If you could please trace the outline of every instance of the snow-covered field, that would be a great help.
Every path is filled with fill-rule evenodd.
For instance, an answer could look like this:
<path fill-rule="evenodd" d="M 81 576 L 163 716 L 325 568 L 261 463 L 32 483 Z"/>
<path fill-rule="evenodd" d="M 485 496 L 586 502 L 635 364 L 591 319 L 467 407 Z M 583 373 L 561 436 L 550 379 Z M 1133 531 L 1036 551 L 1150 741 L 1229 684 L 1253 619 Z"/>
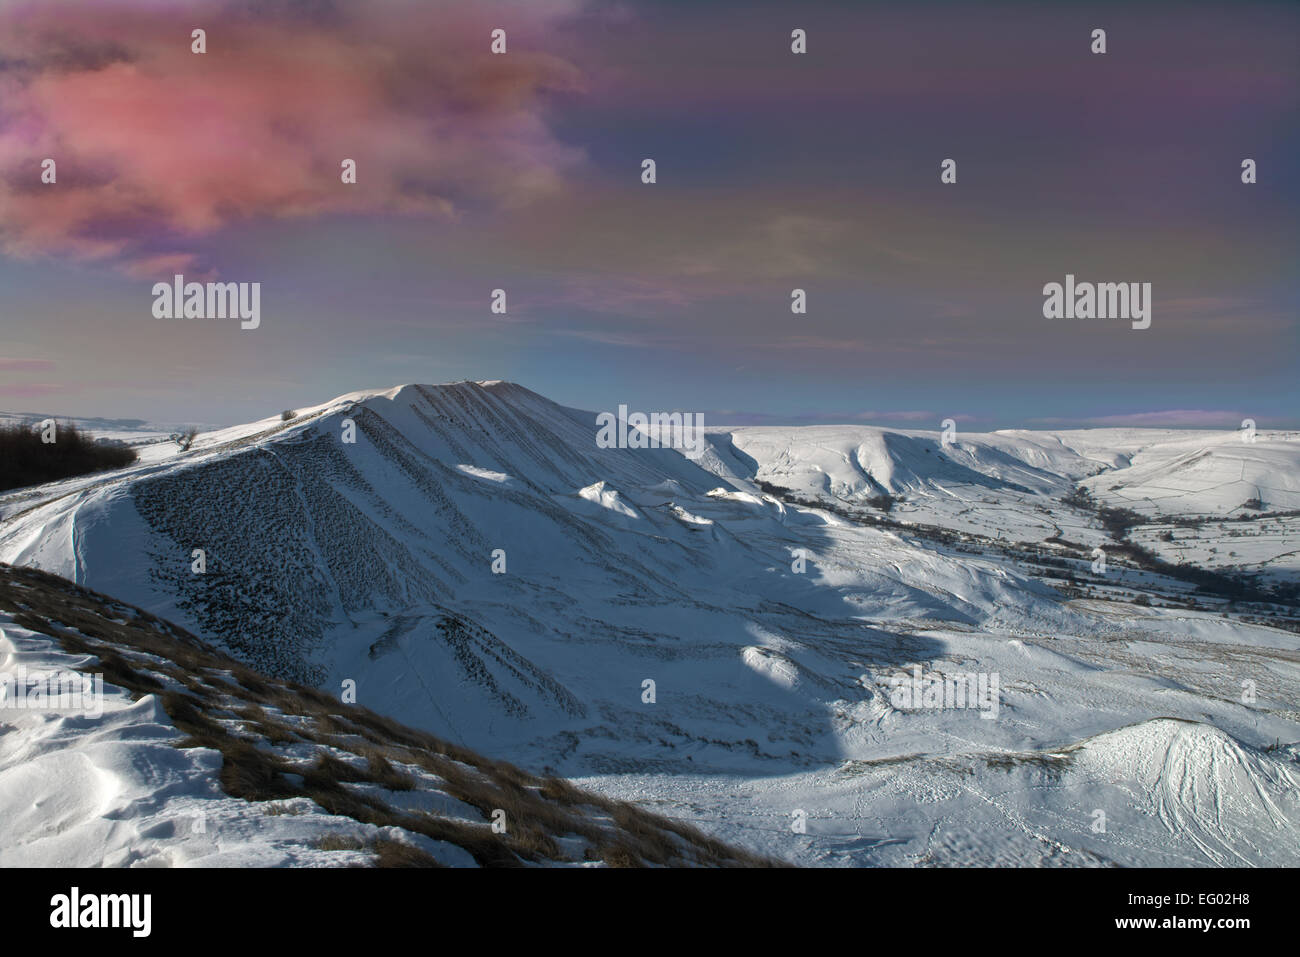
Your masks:
<path fill-rule="evenodd" d="M 357 851 L 321 850 L 315 844 L 328 834 L 362 831 L 356 822 L 321 812 L 319 808 L 294 808 L 296 813 L 269 815 L 266 806 L 224 795 L 217 781 L 223 758 L 216 750 L 175 748 L 184 735 L 173 726 L 154 694 L 133 700 L 123 689 L 107 686 L 102 701 L 102 715 L 91 714 L 79 701 L 68 707 L 16 708 L 10 703 L 0 710 L 0 851 L 0 867 L 245 866 L 333 866 L 363 862 L 368 857 Z M 16 625 L 9 616 L 0 614 L 0 672 L 34 675 L 67 674 L 86 663 L 58 649 L 48 638 Z"/>
<path fill-rule="evenodd" d="M 1293 865 L 1300 861 L 1297 744 L 1300 740 L 1300 647 L 1294 603 L 1273 588 L 1297 582 L 1295 510 L 1300 510 L 1300 434 L 1115 430 L 942 435 L 865 427 L 742 428 L 709 433 L 706 452 L 693 460 L 672 449 L 599 449 L 595 414 L 563 408 L 519 386 L 492 381 L 355 393 L 297 414 L 201 435 L 188 454 L 155 442 L 134 468 L 0 495 L 0 561 L 37 566 L 176 621 L 260 669 L 334 690 L 355 679 L 360 703 L 479 750 L 691 821 L 731 842 L 801 863 L 843 865 L 1006 864 Z M 896 681 L 917 673 L 923 681 L 996 678 L 995 708 L 899 702 Z M 1061 501 L 1081 484 L 1100 506 L 1139 513 L 1120 541 L 1090 505 Z M 1241 594 L 1198 590 L 1194 570 L 1259 577 Z"/>

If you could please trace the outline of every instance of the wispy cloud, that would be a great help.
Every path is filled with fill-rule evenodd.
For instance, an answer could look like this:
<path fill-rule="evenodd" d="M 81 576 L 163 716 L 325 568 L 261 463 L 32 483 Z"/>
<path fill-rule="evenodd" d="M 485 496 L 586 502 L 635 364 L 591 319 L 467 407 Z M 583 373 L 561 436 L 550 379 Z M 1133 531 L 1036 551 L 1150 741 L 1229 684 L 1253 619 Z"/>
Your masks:
<path fill-rule="evenodd" d="M 655 344 L 644 336 L 597 329 L 584 329 L 564 328 L 551 330 L 551 334 L 569 338 L 573 338 L 605 345 L 630 348 L 644 348 Z"/>
<path fill-rule="evenodd" d="M 723 426 L 795 426 L 825 424 L 884 425 L 920 425 L 923 431 L 940 431 L 942 419 L 953 418 L 957 423 L 978 421 L 975 416 L 942 414 L 931 410 L 876 410 L 857 412 L 815 411 L 789 415 L 781 415 L 732 409 L 705 411 L 706 421 Z"/>
<path fill-rule="evenodd" d="M 1128 413 L 1092 417 L 1074 418 L 1055 417 L 1030 419 L 1031 424 L 1047 427 L 1133 427 L 1172 428 L 1238 428 L 1246 416 L 1239 412 L 1220 410 L 1203 410 L 1178 409 Z"/>
<path fill-rule="evenodd" d="M 57 364 L 52 360 L 6 357 L 0 356 L 0 372 L 32 372 L 39 371 L 43 372 L 54 371 Z"/>
<path fill-rule="evenodd" d="M 18 384 L 0 384 L 0 395 L 18 398 L 28 398 L 45 396 L 64 393 L 68 390 L 61 384 L 55 383 L 22 383 Z"/>

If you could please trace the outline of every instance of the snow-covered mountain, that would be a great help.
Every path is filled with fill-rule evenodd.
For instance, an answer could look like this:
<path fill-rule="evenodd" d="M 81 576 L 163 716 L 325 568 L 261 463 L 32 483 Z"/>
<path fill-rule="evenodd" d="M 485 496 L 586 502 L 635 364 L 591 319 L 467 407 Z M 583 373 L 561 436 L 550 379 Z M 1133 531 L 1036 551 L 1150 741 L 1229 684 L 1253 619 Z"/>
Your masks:
<path fill-rule="evenodd" d="M 1090 511 L 1060 501 L 1081 482 L 1103 503 L 1137 509 L 1167 472 L 1192 523 L 1159 549 L 1187 548 L 1190 534 L 1209 565 L 1222 535 L 1251 530 L 1254 570 L 1290 575 L 1287 515 L 1215 531 L 1206 522 L 1244 519 L 1224 469 L 1267 485 L 1264 512 L 1288 510 L 1300 467 L 1300 436 L 1267 432 L 1244 444 L 1238 435 L 1139 430 L 942 436 L 863 427 L 751 428 L 712 432 L 702 456 L 669 449 L 600 448 L 596 414 L 562 407 L 515 384 L 487 381 L 350 394 L 309 410 L 200 436 L 189 453 L 152 446 L 135 467 L 0 496 L 0 561 L 37 566 L 172 619 L 268 673 L 334 690 L 355 680 L 360 704 L 457 741 L 645 803 L 780 858 L 833 863 L 1026 862 L 1226 863 L 1195 827 L 1249 837 L 1248 860 L 1277 864 L 1297 858 L 1294 752 L 1264 746 L 1297 741 L 1295 633 L 1196 603 L 1137 605 L 1115 599 L 1183 583 L 1112 560 L 1114 591 L 1073 592 L 1026 557 L 1030 548 L 1086 575 L 1086 549 L 1118 545 Z M 890 683 L 919 669 L 928 680 L 966 673 L 1001 677 L 997 719 L 970 708 L 897 708 Z M 1211 821 L 1207 801 L 1231 790 L 1248 780 L 1256 796 Z M 1147 768 L 1166 768 L 1164 803 L 1145 806 Z M 1092 828 L 1095 809 L 1125 820 L 1124 840 Z M 1263 841 L 1270 827 L 1290 840 Z"/>
<path fill-rule="evenodd" d="M 1101 505 L 1135 511 L 1151 524 L 1135 538 L 1163 558 L 1202 566 L 1281 575 L 1295 581 L 1300 573 L 1300 492 L 1300 431 L 1185 431 L 1154 429 L 1109 429 L 1044 432 L 1017 430 L 958 434 L 945 443 L 942 433 L 893 430 L 859 426 L 818 426 L 795 429 L 752 427 L 730 431 L 730 463 L 740 473 L 806 497 L 861 503 L 885 494 L 897 499 L 896 518 L 998 539 L 1039 543 L 1057 536 L 1093 546 L 1107 541 L 1093 520 L 1059 507 L 1059 499 L 1080 485 Z M 1173 527 L 1177 541 L 1164 538 Z"/>
<path fill-rule="evenodd" d="M 861 616 L 922 618 L 969 623 L 1008 618 L 1023 626 L 1067 617 L 1047 590 L 978 561 L 958 561 L 904 546 L 885 532 L 861 542 L 878 560 L 812 561 L 812 574 L 791 573 L 792 551 L 833 552 L 834 526 L 820 516 L 797 514 L 707 470 L 673 449 L 601 449 L 594 419 L 509 383 L 463 383 L 342 397 L 284 424 L 277 419 L 203 436 L 191 452 L 118 474 L 54 485 L 6 500 L 0 560 L 36 566 L 171 617 L 275 675 L 328 684 L 355 677 L 365 700 L 383 699 L 392 713 L 440 732 L 496 743 L 564 731 L 615 707 L 652 749 L 677 721 L 640 705 L 642 679 L 652 677 L 669 697 L 703 686 L 756 708 L 792 706 L 776 693 L 756 701 L 740 651 L 765 635 L 816 630 L 852 639 Z M 699 707 L 724 751 L 751 737 L 750 721 L 700 701 Z M 193 572 L 193 550 L 204 550 L 205 573 Z M 492 572 L 497 549 L 504 550 L 505 574 Z M 343 441 L 354 424 L 356 443 Z"/>

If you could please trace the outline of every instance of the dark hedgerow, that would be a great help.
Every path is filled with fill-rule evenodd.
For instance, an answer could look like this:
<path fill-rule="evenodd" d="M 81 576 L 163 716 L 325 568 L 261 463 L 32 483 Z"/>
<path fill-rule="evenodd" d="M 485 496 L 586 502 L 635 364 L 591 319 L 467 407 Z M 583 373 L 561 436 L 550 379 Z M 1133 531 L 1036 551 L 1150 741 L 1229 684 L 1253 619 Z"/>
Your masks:
<path fill-rule="evenodd" d="M 93 439 L 69 423 L 53 425 L 52 442 L 43 441 L 42 428 L 22 425 L 0 426 L 0 491 L 30 486 L 91 473 L 125 467 L 137 461 L 136 451 L 119 442 Z"/>

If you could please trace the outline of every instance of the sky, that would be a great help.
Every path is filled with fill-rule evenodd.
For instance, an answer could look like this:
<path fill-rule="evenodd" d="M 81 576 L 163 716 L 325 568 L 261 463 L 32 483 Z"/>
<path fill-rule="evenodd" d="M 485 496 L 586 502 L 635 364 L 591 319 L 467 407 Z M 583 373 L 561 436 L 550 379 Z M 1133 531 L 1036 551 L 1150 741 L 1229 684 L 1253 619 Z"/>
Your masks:
<path fill-rule="evenodd" d="M 744 3 L 410 0 L 212 2 L 0 0 L 0 410 L 222 425 L 256 419 L 358 390 L 410 383 L 506 378 L 580 409 L 703 412 L 707 424 L 853 422 L 935 429 L 948 417 L 971 429 L 1105 425 L 1298 427 L 1300 5 L 1271 3 Z M 1126 321 L 1044 319 L 1044 286 L 1071 274 L 1079 281 L 1151 283 L 1151 328 L 1136 331 Z M 179 273 L 189 281 L 260 282 L 261 323 L 155 318 L 153 286 Z M 1242 159 L 1256 160 L 1257 183 L 1241 183 Z M 807 53 L 791 52 L 791 30 L 806 30 Z M 794 288 L 806 290 L 807 314 L 791 313 Z M 341 182 L 342 159 L 356 160 L 356 183 Z M 506 290 L 506 314 L 491 312 L 492 290 Z M 206 53 L 191 52 L 193 29 L 206 30 Z M 56 160 L 56 183 L 41 182 L 43 159 Z M 492 30 L 505 30 L 506 53 L 491 53 Z M 656 161 L 656 183 L 642 183 L 643 159 Z M 1106 53 L 1091 52 L 1096 28 L 1106 30 Z M 941 163 L 952 158 L 957 182 L 941 182 Z"/>

